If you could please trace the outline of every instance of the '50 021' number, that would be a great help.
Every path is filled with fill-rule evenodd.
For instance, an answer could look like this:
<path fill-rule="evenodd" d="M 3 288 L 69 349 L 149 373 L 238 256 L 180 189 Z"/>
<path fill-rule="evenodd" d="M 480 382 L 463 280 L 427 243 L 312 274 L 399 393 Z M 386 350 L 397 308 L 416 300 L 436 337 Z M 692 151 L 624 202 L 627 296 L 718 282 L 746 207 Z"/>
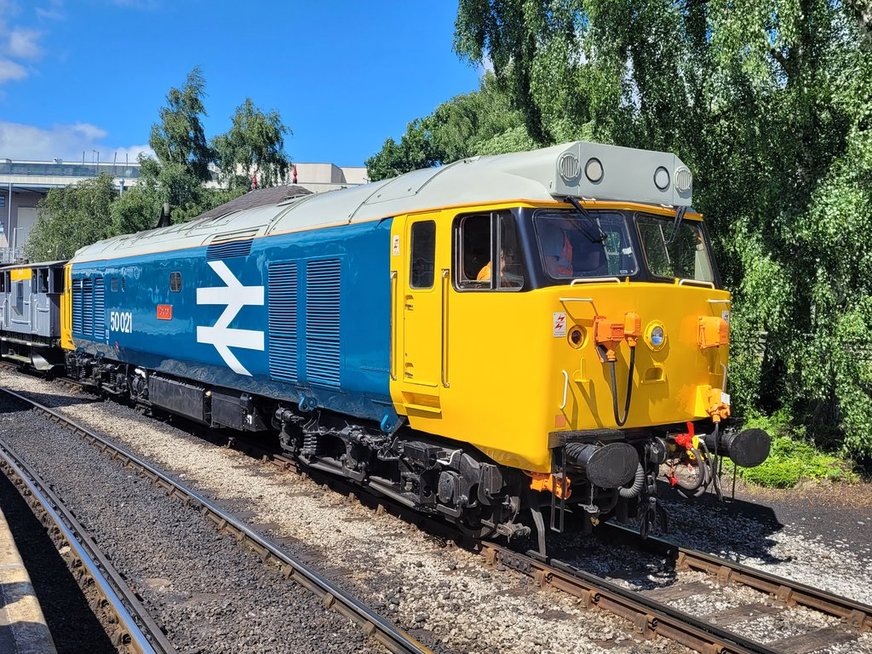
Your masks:
<path fill-rule="evenodd" d="M 132 312 L 122 312 L 110 311 L 110 331 L 126 333 L 132 333 Z"/>

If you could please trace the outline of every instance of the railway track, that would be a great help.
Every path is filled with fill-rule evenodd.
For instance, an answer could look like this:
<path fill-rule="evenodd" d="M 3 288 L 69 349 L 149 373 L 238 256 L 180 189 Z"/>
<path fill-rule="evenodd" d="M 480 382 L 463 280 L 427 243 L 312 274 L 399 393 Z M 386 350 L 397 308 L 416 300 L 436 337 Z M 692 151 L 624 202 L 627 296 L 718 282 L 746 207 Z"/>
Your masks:
<path fill-rule="evenodd" d="M 698 616 L 675 608 L 669 600 L 704 595 L 706 585 L 698 582 L 679 583 L 651 591 L 632 590 L 558 560 L 541 560 L 531 552 L 523 554 L 490 542 L 481 542 L 481 551 L 490 565 L 501 564 L 532 577 L 539 586 L 552 588 L 578 597 L 583 607 L 605 609 L 629 620 L 638 636 L 648 638 L 659 635 L 701 652 L 748 654 L 806 654 L 856 640 L 862 632 L 872 630 L 872 607 L 717 557 L 684 548 L 677 548 L 663 541 L 656 540 L 643 546 L 676 555 L 676 570 L 697 570 L 715 578 L 718 586 L 732 583 L 744 585 L 764 593 L 757 602 L 708 615 Z M 830 626 L 766 643 L 743 636 L 743 622 L 765 614 L 789 612 L 793 607 L 806 607 L 841 620 L 839 626 Z"/>
<path fill-rule="evenodd" d="M 41 478 L 24 464 L 4 441 L 0 438 L 0 467 L 18 489 L 40 521 L 50 534 L 59 551 L 66 552 L 65 558 L 110 637 L 120 650 L 137 654 L 175 654 L 175 649 L 104 554 L 72 513 Z"/>
<path fill-rule="evenodd" d="M 706 591 L 699 582 L 679 583 L 646 591 L 633 590 L 558 560 L 540 560 L 534 552 L 523 553 L 485 541 L 470 542 L 449 531 L 444 523 L 431 520 L 381 496 L 362 494 L 359 487 L 313 472 L 317 479 L 339 491 L 362 500 L 380 512 L 389 507 L 391 512 L 424 526 L 428 532 L 465 541 L 465 545 L 480 552 L 488 564 L 505 566 L 529 576 L 540 586 L 568 593 L 580 599 L 581 606 L 605 610 L 627 619 L 637 637 L 648 638 L 659 635 L 698 651 L 711 652 L 808 653 L 843 644 L 847 647 L 864 632 L 872 631 L 872 607 L 702 552 L 677 546 L 655 538 L 642 541 L 636 532 L 608 524 L 609 539 L 627 542 L 633 547 L 647 550 L 661 558 L 671 561 L 676 571 L 695 571 L 706 574 L 714 584 L 710 589 L 742 584 L 760 594 L 754 602 L 706 615 L 695 615 L 674 607 L 675 599 L 693 597 Z M 831 619 L 829 625 L 770 642 L 761 642 L 745 636 L 744 621 L 763 615 L 777 615 L 789 621 L 793 607 L 805 607 Z M 254 453 L 266 463 L 307 474 L 293 459 L 264 450 L 243 437 L 231 437 L 226 444 Z M 221 527 L 220 520 L 212 519 Z"/>
<path fill-rule="evenodd" d="M 286 579 L 292 580 L 318 597 L 325 608 L 331 609 L 359 626 L 365 635 L 391 652 L 406 654 L 427 654 L 431 651 L 417 640 L 382 617 L 357 598 L 342 589 L 310 567 L 257 533 L 213 502 L 171 478 L 139 457 L 64 416 L 60 413 L 26 396 L 7 389 L 0 389 L 4 393 L 31 406 L 54 422 L 68 429 L 112 458 L 137 472 L 165 491 L 168 496 L 176 498 L 197 510 L 221 532 L 230 535 L 256 552 L 263 562 L 277 565 Z M 161 650 L 143 649 L 136 652 L 174 652 L 172 649 Z M 11 454 L 12 466 L 21 467 L 20 461 Z M 123 580 L 117 577 L 118 584 L 124 586 Z"/>

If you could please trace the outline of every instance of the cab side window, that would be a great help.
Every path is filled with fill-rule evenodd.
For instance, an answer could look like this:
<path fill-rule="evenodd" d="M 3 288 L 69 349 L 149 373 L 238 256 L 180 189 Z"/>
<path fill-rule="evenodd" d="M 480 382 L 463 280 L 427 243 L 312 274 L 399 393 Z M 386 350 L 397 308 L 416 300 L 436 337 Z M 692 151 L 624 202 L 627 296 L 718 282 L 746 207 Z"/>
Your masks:
<path fill-rule="evenodd" d="M 461 216 L 455 221 L 454 232 L 455 283 L 457 290 L 518 290 L 524 287 L 525 278 L 520 245 L 514 218 L 509 212 Z"/>
<path fill-rule="evenodd" d="M 436 230 L 435 221 L 422 221 L 414 223 L 411 228 L 411 254 L 409 286 L 415 289 L 428 289 L 433 287 L 434 281 L 435 257 L 435 242 Z"/>

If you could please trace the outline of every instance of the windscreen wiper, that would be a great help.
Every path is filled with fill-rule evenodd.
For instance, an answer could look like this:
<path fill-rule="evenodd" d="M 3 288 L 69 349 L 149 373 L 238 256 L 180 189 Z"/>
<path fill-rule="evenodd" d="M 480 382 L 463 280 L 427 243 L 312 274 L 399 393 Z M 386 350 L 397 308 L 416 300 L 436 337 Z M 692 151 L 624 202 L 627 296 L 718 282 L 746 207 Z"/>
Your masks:
<path fill-rule="evenodd" d="M 577 198 L 570 196 L 566 196 L 566 200 L 576 209 L 578 213 L 589 220 L 595 227 L 598 233 L 595 239 L 584 229 L 581 230 L 590 241 L 594 243 L 603 243 L 606 239 L 606 235 L 602 230 L 596 218 L 581 205 Z"/>
<path fill-rule="evenodd" d="M 681 206 L 677 208 L 671 231 L 668 238 L 665 243 L 667 246 L 672 244 L 677 236 L 680 225 L 687 211 L 687 206 Z"/>

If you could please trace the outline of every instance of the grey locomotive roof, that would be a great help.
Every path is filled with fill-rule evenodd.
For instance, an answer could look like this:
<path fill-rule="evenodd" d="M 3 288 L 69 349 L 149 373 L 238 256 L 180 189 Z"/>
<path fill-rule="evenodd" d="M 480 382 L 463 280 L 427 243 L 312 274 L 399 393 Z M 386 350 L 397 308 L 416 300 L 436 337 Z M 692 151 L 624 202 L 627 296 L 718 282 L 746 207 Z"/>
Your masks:
<path fill-rule="evenodd" d="M 190 222 L 105 240 L 80 249 L 73 258 L 74 262 L 140 255 L 164 250 L 200 246 L 215 242 L 366 221 L 429 209 L 519 200 L 550 201 L 570 195 L 577 197 L 689 206 L 691 199 L 691 174 L 674 154 L 583 142 L 575 142 L 528 152 L 465 159 L 442 167 L 419 170 L 394 178 L 347 189 L 303 196 L 270 204 L 229 211 L 211 212 Z M 668 185 L 662 191 L 655 182 L 655 173 L 660 168 L 666 169 Z M 598 164 L 601 174 L 589 166 L 594 160 Z"/>

